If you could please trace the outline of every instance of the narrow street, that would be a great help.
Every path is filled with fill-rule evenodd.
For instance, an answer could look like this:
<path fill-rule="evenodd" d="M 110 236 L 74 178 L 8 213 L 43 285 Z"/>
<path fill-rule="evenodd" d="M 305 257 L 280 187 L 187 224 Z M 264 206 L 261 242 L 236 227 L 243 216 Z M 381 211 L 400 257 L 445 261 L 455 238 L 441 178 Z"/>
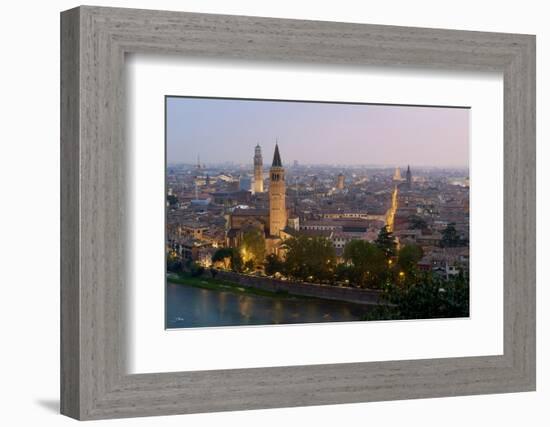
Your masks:
<path fill-rule="evenodd" d="M 392 203 L 386 215 L 386 224 L 388 231 L 393 232 L 394 226 L 394 220 L 395 214 L 397 210 L 398 204 L 397 200 L 398 194 L 398 190 L 396 185 L 392 193 Z"/>

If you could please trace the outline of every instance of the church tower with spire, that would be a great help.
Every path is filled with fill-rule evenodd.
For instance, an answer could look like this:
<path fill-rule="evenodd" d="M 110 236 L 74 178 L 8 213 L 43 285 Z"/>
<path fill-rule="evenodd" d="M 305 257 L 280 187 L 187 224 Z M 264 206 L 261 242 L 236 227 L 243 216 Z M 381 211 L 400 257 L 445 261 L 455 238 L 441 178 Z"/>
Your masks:
<path fill-rule="evenodd" d="M 272 165 L 270 169 L 269 203 L 269 232 L 271 236 L 279 236 L 280 231 L 286 227 L 287 223 L 286 198 L 285 169 L 283 168 L 279 151 L 278 144 L 276 143 Z"/>
<path fill-rule="evenodd" d="M 256 193 L 264 193 L 263 182 L 263 160 L 261 150 L 259 143 L 255 148 L 254 163 L 254 173 L 253 192 Z"/>
<path fill-rule="evenodd" d="M 406 176 L 407 189 L 411 189 L 412 185 L 412 176 L 409 164 L 407 167 Z"/>

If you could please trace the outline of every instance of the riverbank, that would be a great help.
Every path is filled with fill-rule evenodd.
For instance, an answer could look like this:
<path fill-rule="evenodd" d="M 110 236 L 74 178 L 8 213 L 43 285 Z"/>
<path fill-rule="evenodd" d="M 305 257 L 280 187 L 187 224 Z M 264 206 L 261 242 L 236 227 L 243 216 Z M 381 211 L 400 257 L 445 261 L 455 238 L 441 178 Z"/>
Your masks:
<path fill-rule="evenodd" d="M 319 284 L 277 279 L 270 277 L 250 275 L 223 270 L 206 270 L 201 279 L 212 279 L 227 284 L 232 284 L 256 292 L 268 292 L 272 294 L 285 294 L 300 297 L 309 297 L 347 302 L 366 305 L 386 305 L 382 300 L 382 292 L 378 290 L 353 288 L 339 286 Z"/>
<path fill-rule="evenodd" d="M 205 275 L 199 276 L 193 276 L 188 273 L 183 273 L 177 274 L 169 273 L 167 277 L 167 282 L 175 284 L 181 284 L 203 289 L 223 291 L 227 291 L 238 294 L 263 296 L 275 298 L 309 298 L 301 295 L 293 295 L 287 291 L 280 290 L 278 291 L 272 291 L 250 287 L 245 287 L 231 281 L 209 277 Z"/>
<path fill-rule="evenodd" d="M 222 270 L 206 270 L 201 276 L 193 276 L 189 273 L 169 274 L 167 279 L 170 283 L 187 285 L 204 289 L 224 291 L 243 294 L 262 296 L 273 298 L 288 298 L 332 300 L 364 305 L 385 305 L 381 300 L 381 292 L 376 290 L 351 288 L 274 279 L 270 277 L 249 275 Z"/>

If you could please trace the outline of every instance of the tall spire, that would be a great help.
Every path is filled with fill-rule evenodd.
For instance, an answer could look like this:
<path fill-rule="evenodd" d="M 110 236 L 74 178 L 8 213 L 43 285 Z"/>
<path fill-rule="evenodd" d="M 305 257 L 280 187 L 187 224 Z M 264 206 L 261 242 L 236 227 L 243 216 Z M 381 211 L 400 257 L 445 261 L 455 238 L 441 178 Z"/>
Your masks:
<path fill-rule="evenodd" d="M 280 230 L 284 230 L 287 225 L 286 196 L 286 192 L 285 171 L 283 167 L 277 141 L 276 142 L 272 166 L 270 170 L 269 187 L 269 232 L 271 236 L 280 237 Z"/>
<path fill-rule="evenodd" d="M 282 164 L 280 155 L 278 147 L 278 143 L 276 143 L 274 155 L 273 160 L 272 167 L 282 167 Z"/>
<path fill-rule="evenodd" d="M 409 164 L 407 167 L 406 176 L 406 181 L 408 189 L 411 189 L 412 183 L 412 175 Z"/>

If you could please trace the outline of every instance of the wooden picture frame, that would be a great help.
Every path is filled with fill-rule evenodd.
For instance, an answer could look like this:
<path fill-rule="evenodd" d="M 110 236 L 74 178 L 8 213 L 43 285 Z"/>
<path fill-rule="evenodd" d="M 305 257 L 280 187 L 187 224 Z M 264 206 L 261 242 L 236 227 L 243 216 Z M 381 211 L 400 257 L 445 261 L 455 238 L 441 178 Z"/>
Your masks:
<path fill-rule="evenodd" d="M 535 36 L 508 34 L 172 12 L 82 6 L 61 13 L 61 412 L 78 420 L 207 412 L 493 393 L 535 390 Z M 433 359 L 130 375 L 126 373 L 125 276 L 125 192 L 124 59 L 126 53 L 178 54 L 188 56 L 287 61 L 318 64 L 407 66 L 454 70 L 489 70 L 504 73 L 504 320 L 503 355 Z"/>

